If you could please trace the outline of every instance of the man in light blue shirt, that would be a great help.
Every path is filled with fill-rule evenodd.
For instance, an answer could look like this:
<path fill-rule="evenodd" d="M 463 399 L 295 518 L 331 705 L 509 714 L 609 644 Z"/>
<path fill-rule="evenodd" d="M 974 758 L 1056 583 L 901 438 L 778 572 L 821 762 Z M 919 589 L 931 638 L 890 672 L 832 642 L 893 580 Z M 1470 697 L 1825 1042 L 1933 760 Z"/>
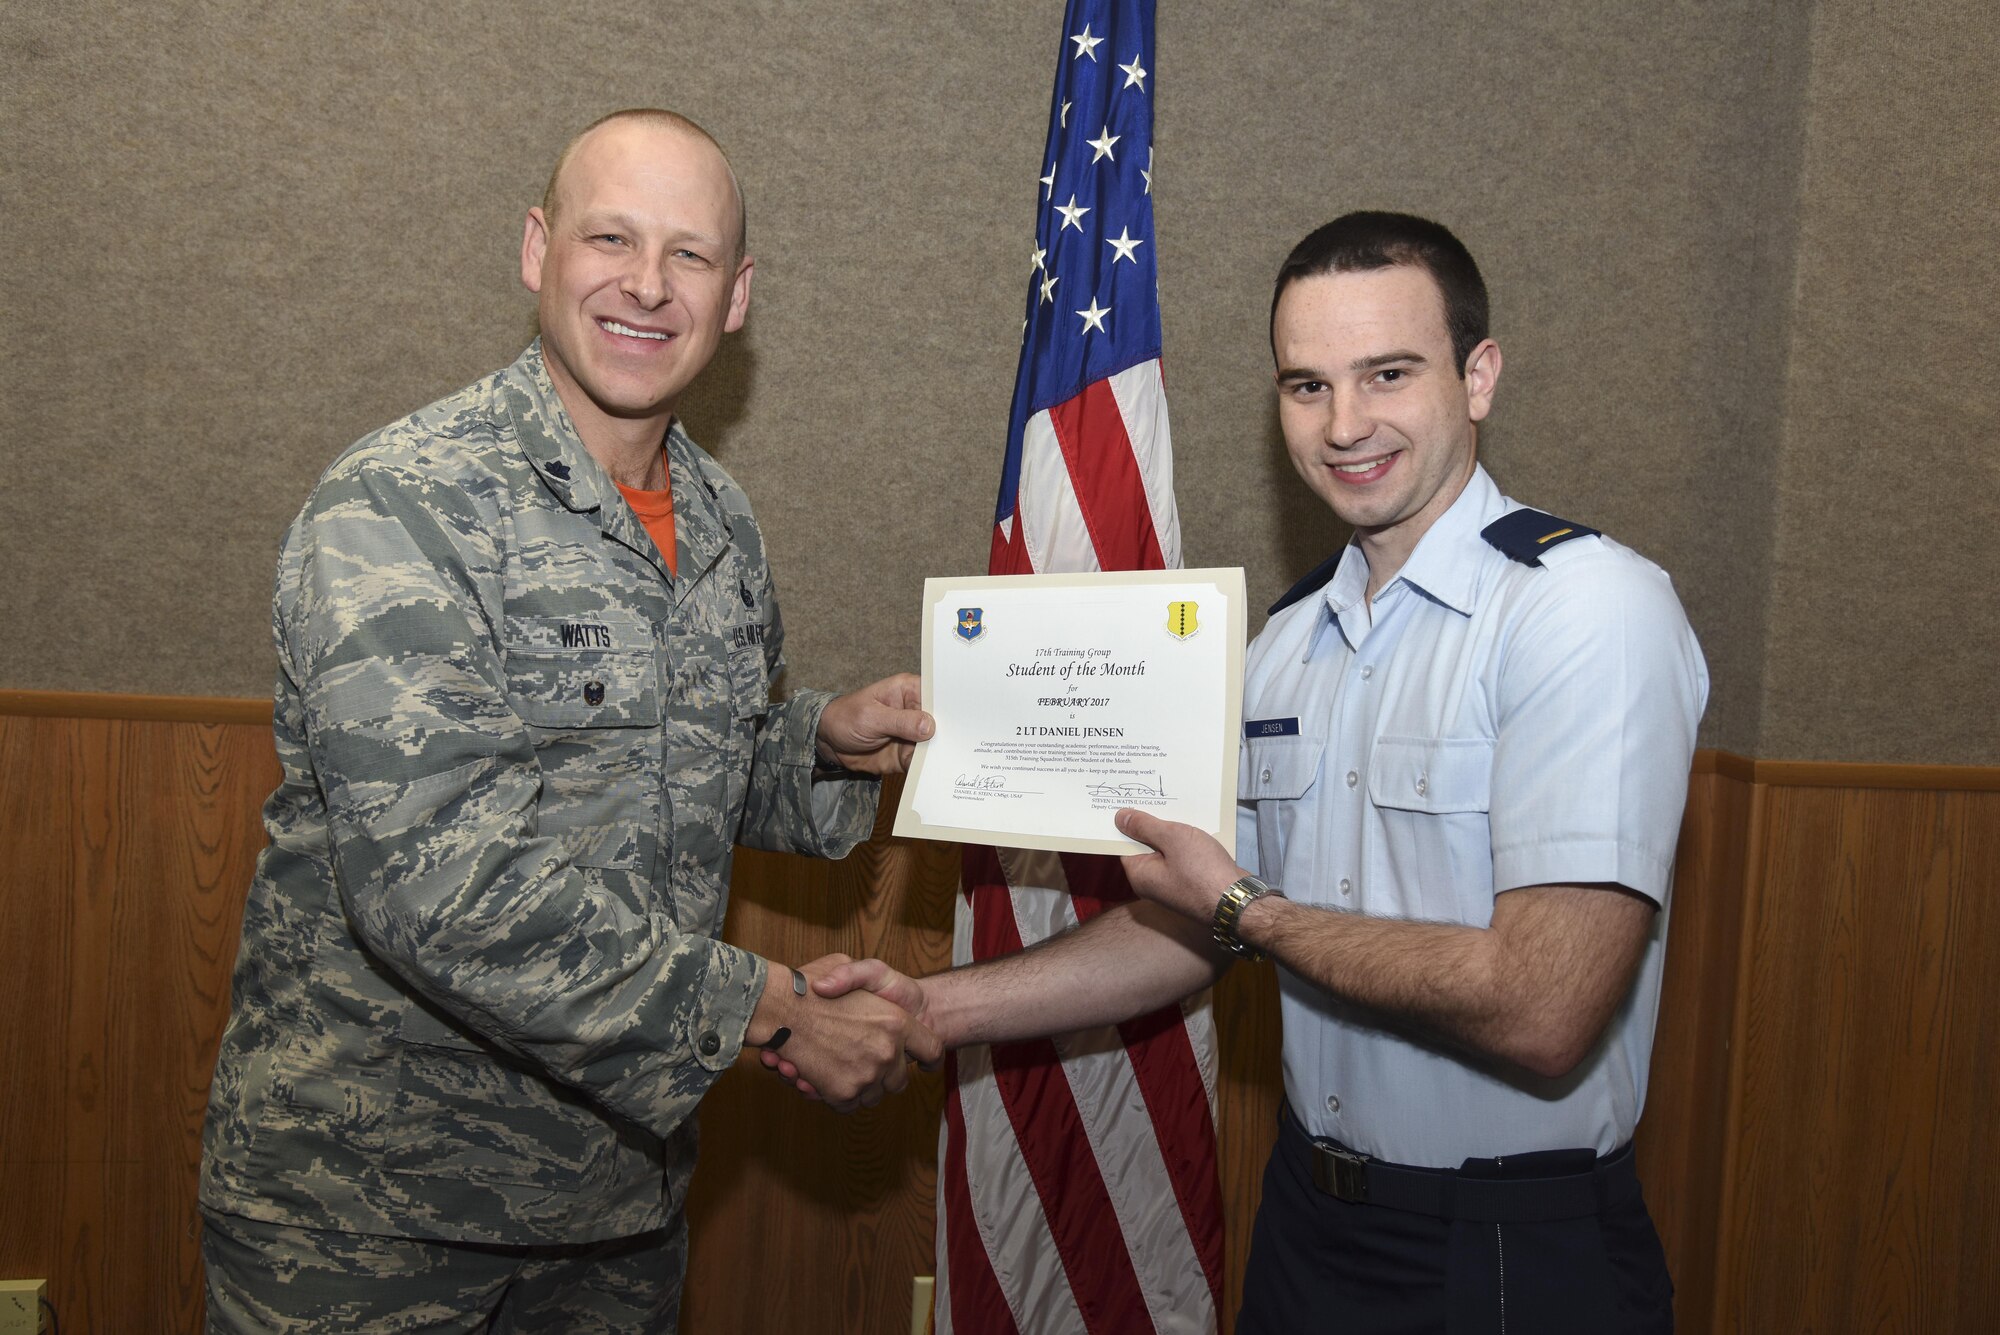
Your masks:
<path fill-rule="evenodd" d="M 1248 655 L 1237 860 L 1202 831 L 1125 810 L 1118 828 L 1158 851 L 1126 860 L 1138 899 L 1041 948 L 914 983 L 870 961 L 822 980 L 828 992 L 860 983 L 900 1000 L 950 1045 L 1009 1039 L 1116 1021 L 1205 987 L 1236 954 L 1270 954 L 1281 966 L 1286 1110 L 1256 1223 L 1239 1331 L 1670 1331 L 1672 1286 L 1631 1166 L 1630 1141 L 1643 1104 L 1663 960 L 1671 866 L 1708 679 L 1701 653 L 1665 573 L 1614 540 L 1506 499 L 1477 462 L 1478 426 L 1490 413 L 1503 359 L 1487 330 L 1486 290 L 1471 257 L 1444 227 L 1400 214 L 1361 213 L 1339 218 L 1302 241 L 1279 274 L 1271 318 L 1281 425 L 1299 476 L 1354 532 L 1353 542 L 1283 598 Z"/>

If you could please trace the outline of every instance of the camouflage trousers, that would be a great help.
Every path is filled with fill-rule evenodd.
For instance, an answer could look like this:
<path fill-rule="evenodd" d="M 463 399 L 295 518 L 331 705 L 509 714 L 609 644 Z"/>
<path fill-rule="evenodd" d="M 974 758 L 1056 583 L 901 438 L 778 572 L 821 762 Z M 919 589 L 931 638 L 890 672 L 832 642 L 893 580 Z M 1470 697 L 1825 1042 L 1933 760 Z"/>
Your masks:
<path fill-rule="evenodd" d="M 687 1253 L 685 1219 L 652 1233 L 588 1244 L 518 1247 L 447 1243 L 285 1226 L 204 1210 L 203 1254 L 207 1275 L 207 1330 L 211 1335 L 256 1332 L 393 1332 L 397 1335 L 535 1335 L 674 1335 Z"/>

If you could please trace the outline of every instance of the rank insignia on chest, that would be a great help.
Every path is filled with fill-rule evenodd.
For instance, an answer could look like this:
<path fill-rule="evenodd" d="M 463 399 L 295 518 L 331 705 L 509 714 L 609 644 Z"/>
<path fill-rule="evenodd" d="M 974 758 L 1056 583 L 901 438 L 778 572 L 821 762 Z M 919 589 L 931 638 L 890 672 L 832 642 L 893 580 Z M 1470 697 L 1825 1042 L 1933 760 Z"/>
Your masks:
<path fill-rule="evenodd" d="M 1198 605 L 1194 600 L 1184 601 L 1173 601 L 1168 604 L 1167 631 L 1176 638 L 1184 640 L 1195 634 L 1199 629 L 1197 617 Z"/>
<path fill-rule="evenodd" d="M 969 642 L 978 639 L 985 632 L 982 607 L 958 608 L 956 632 L 960 638 Z"/>

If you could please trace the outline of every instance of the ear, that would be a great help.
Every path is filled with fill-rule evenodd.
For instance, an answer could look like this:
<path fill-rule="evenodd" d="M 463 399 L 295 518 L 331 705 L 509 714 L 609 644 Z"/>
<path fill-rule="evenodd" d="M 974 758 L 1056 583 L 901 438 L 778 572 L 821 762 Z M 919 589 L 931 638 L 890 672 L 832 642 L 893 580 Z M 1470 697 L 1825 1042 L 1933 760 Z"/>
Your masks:
<path fill-rule="evenodd" d="M 751 285 L 754 268 L 754 258 L 745 255 L 740 262 L 733 281 L 730 302 L 724 326 L 724 332 L 734 333 L 741 328 L 744 322 L 749 304 Z"/>
<path fill-rule="evenodd" d="M 542 285 L 541 273 L 549 238 L 547 221 L 540 207 L 533 207 L 527 212 L 521 252 L 521 275 L 524 286 L 531 292 L 539 293 Z"/>
<path fill-rule="evenodd" d="M 1467 357 L 1464 372 L 1464 379 L 1468 396 L 1470 421 L 1477 422 L 1484 420 L 1490 412 L 1496 387 L 1501 373 L 1503 361 L 1501 352 L 1496 342 L 1489 338 L 1475 347 Z"/>

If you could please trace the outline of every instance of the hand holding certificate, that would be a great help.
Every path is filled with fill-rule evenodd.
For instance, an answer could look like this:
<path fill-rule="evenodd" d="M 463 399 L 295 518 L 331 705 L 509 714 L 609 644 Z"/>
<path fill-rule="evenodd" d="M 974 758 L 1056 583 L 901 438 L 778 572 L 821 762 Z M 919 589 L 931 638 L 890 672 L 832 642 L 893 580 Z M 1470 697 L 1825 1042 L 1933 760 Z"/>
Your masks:
<path fill-rule="evenodd" d="M 976 577 L 926 580 L 922 642 L 923 705 L 937 720 L 936 735 L 917 749 L 894 830 L 897 835 L 1063 851 L 1124 854 L 1144 848 L 1118 834 L 1111 817 L 1124 806 L 1206 829 L 1232 851 L 1245 621 L 1243 571 L 1232 568 L 1067 575 Z"/>

